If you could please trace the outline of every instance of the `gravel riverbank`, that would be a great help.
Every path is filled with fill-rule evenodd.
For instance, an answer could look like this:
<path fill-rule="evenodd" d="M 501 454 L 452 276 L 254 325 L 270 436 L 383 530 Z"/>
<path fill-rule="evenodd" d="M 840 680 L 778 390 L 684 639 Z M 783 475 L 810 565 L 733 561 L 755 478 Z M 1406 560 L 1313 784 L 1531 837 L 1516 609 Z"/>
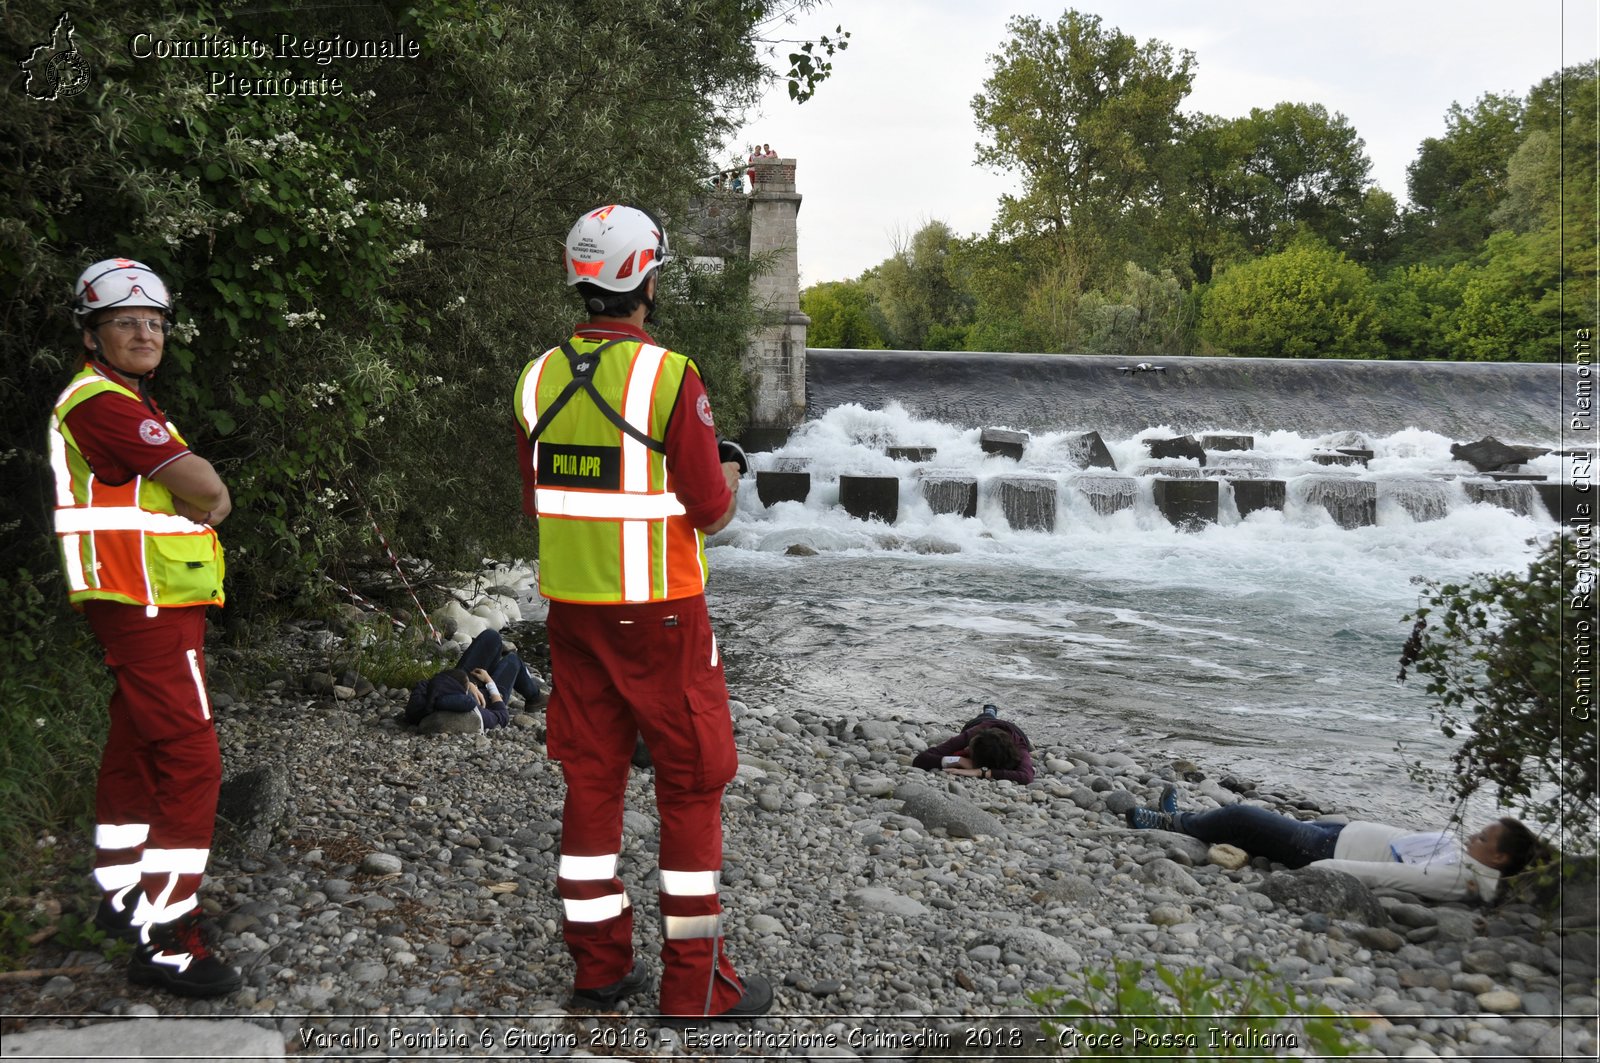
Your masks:
<path fill-rule="evenodd" d="M 1312 1002 L 1370 1019 L 1354 1039 L 1378 1056 L 1594 1057 L 1597 1003 L 1594 931 L 1557 934 L 1528 907 L 1467 908 L 1361 889 L 1318 911 L 1296 874 L 1255 865 L 1226 871 L 1192 838 L 1126 829 L 1121 814 L 1190 766 L 1059 744 L 1037 750 L 1033 785 L 950 779 L 910 768 L 911 755 L 944 736 L 915 721 L 840 718 L 823 707 L 769 702 L 756 690 L 733 690 L 741 768 L 724 801 L 729 950 L 740 969 L 767 974 L 778 988 L 774 1013 L 743 1028 L 720 1024 L 673 1032 L 650 1021 L 653 992 L 626 1004 L 615 1018 L 565 1012 L 572 968 L 560 938 L 554 885 L 562 780 L 541 746 L 542 715 L 520 715 L 507 730 L 478 735 L 419 735 L 396 723 L 406 692 L 328 681 L 344 640 L 304 626 L 288 629 L 286 669 L 264 690 L 219 707 L 219 728 L 229 776 L 257 767 L 255 785 L 218 847 L 204 895 L 246 987 L 223 1002 L 188 1001 L 133 988 L 100 952 L 55 952 L 48 960 L 79 973 L 0 986 L 8 1030 L 77 1023 L 90 1016 L 235 1015 L 274 1027 L 295 1054 L 381 1058 L 523 1056 L 885 1058 L 1010 1056 L 1046 1051 L 1027 992 L 1071 984 L 1077 971 L 1130 959 L 1237 980 L 1260 962 Z M 636 769 L 630 784 L 622 872 L 637 910 L 640 955 L 658 971 L 651 772 Z M 1315 800 L 1226 778 L 1226 765 L 1200 765 L 1205 782 L 1180 781 L 1188 808 L 1245 798 L 1314 815 Z M 1309 1055 L 1303 1035 L 1242 1051 L 1254 1055 Z M 1217 1019 L 1224 1039 L 1243 1026 Z"/>

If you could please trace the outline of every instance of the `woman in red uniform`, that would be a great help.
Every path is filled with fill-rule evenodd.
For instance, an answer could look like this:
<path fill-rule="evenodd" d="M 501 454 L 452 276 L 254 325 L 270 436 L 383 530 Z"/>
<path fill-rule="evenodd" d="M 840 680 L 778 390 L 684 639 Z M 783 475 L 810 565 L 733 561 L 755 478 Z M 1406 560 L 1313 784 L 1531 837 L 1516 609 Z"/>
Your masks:
<path fill-rule="evenodd" d="M 56 491 L 55 523 L 71 603 L 85 614 L 115 679 L 109 730 L 97 784 L 94 876 L 103 894 L 96 925 L 138 941 L 129 969 L 130 980 L 191 996 L 218 996 L 238 988 L 241 975 L 212 951 L 200 922 L 196 893 L 208 860 L 222 771 L 216 731 L 205 683 L 205 606 L 223 604 L 223 552 L 214 529 L 231 511 L 230 494 L 210 463 L 192 452 L 146 390 L 161 360 L 173 313 L 167 287 L 149 267 L 130 259 L 109 259 L 88 267 L 75 284 L 73 310 L 87 352 L 82 366 L 57 399 L 49 436 Z"/>

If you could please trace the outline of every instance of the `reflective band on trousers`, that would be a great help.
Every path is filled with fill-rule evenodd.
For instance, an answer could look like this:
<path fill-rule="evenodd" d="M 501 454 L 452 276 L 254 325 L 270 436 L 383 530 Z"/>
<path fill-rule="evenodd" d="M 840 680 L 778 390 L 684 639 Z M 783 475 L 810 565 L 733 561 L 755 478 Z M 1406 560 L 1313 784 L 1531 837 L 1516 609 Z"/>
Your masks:
<path fill-rule="evenodd" d="M 618 917 L 628 905 L 628 899 L 625 892 L 604 897 L 591 899 L 563 899 L 563 908 L 566 919 L 572 922 L 599 922 Z"/>
<path fill-rule="evenodd" d="M 686 509 L 674 493 L 632 495 L 539 487 L 536 491 L 536 505 L 541 516 L 617 520 L 657 520 L 685 514 Z"/>
<path fill-rule="evenodd" d="M 141 865 L 141 870 L 147 873 L 204 874 L 209 854 L 209 849 L 164 849 L 146 848 Z"/>
<path fill-rule="evenodd" d="M 608 880 L 616 877 L 618 854 L 613 854 L 594 856 L 581 856 L 562 854 L 559 860 L 558 877 L 573 880 Z"/>
<path fill-rule="evenodd" d="M 94 836 L 95 847 L 109 850 L 133 848 L 144 844 L 149 836 L 149 824 L 97 824 Z"/>
<path fill-rule="evenodd" d="M 676 871 L 662 869 L 660 873 L 660 889 L 662 893 L 675 896 L 704 896 L 717 894 L 719 886 L 719 872 L 714 870 L 708 871 Z"/>
<path fill-rule="evenodd" d="M 142 876 L 142 867 L 138 862 L 100 866 L 95 869 L 92 876 L 99 887 L 103 890 L 122 890 L 138 883 Z"/>
<path fill-rule="evenodd" d="M 679 940 L 703 938 L 713 938 L 721 936 L 721 915 L 673 916 L 663 916 L 665 938 L 673 940 Z"/>

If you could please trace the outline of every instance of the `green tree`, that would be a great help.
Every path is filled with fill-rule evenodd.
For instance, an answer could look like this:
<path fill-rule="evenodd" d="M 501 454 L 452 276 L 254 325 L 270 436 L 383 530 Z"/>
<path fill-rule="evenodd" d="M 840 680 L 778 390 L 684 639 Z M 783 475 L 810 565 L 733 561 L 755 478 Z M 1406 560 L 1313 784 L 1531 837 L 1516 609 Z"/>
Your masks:
<path fill-rule="evenodd" d="M 1245 122 L 1245 138 L 1251 147 L 1243 166 L 1251 179 L 1251 195 L 1244 220 L 1244 241 L 1257 253 L 1283 247 L 1296 233 L 1308 231 L 1334 247 L 1344 248 L 1359 226 L 1370 167 L 1362 141 L 1342 114 L 1330 114 L 1321 104 L 1283 103 L 1267 110 L 1253 109 Z"/>
<path fill-rule="evenodd" d="M 900 241 L 892 256 L 874 268 L 866 282 L 883 323 L 885 338 L 896 349 L 941 349 L 929 347 L 929 335 L 937 328 L 940 341 L 948 343 L 959 338 L 970 318 L 969 300 L 952 268 L 951 257 L 956 239 L 946 223 L 931 220 L 906 241 Z"/>
<path fill-rule="evenodd" d="M 1340 252 L 1308 236 L 1281 252 L 1237 265 L 1222 273 L 1202 295 L 1199 330 L 1201 338 L 1223 352 L 1245 356 L 1367 358 L 1380 356 L 1376 325 L 1377 303 L 1368 271 Z"/>
<path fill-rule="evenodd" d="M 1048 234 L 1060 258 L 1081 264 L 1083 289 L 1117 273 L 1124 261 L 1143 257 L 1136 248 L 1148 234 L 1157 208 L 1157 191 L 1170 165 L 1180 123 L 1178 107 L 1190 91 L 1194 56 L 1153 40 L 1142 45 L 1129 35 L 1103 25 L 1097 16 L 1068 9 L 1053 25 L 1027 15 L 1008 21 L 1008 38 L 991 58 L 994 69 L 971 104 L 983 138 L 976 147 L 979 162 L 1022 177 L 1022 194 L 1001 199 L 999 226 L 1005 234 Z"/>
<path fill-rule="evenodd" d="M 1450 268 L 1434 265 L 1414 264 L 1393 269 L 1376 286 L 1382 347 L 1389 357 L 1399 359 L 1453 359 L 1451 333 L 1460 310 L 1467 269 L 1460 265 Z"/>
<path fill-rule="evenodd" d="M 1500 803 L 1514 805 L 1540 823 L 1559 825 L 1578 844 L 1592 851 L 1597 810 L 1597 733 L 1594 724 L 1594 692 L 1575 648 L 1592 642 L 1597 570 L 1593 553 L 1569 536 L 1557 536 L 1544 546 L 1524 576 L 1512 573 L 1481 574 L 1461 584 L 1421 580 L 1424 604 L 1405 618 L 1416 622 L 1401 657 L 1401 681 L 1412 668 L 1426 681 L 1426 692 L 1435 699 L 1434 714 L 1446 738 L 1463 738 L 1452 757 L 1454 793 L 1462 799 L 1488 786 Z M 1421 765 L 1415 773 L 1429 779 L 1430 773 Z"/>
<path fill-rule="evenodd" d="M 1562 353 L 1561 310 L 1561 261 L 1559 231 L 1545 229 L 1528 235 L 1503 232 L 1492 235 L 1472 263 L 1457 266 L 1463 281 L 1459 305 L 1443 337 L 1452 358 L 1491 361 L 1559 361 Z"/>
<path fill-rule="evenodd" d="M 1469 109 L 1453 102 L 1445 116 L 1446 134 L 1425 139 L 1407 173 L 1408 190 L 1415 213 L 1410 220 L 1418 255 L 1458 255 L 1470 253 L 1492 232 L 1492 214 L 1506 194 L 1509 162 L 1522 140 L 1523 102 L 1516 97 L 1489 93 L 1479 98 Z"/>
<path fill-rule="evenodd" d="M 1079 348 L 1088 352 L 1118 354 L 1134 357 L 1148 355 L 1171 355 L 1188 353 L 1192 345 L 1191 300 L 1170 271 L 1152 275 L 1131 262 L 1126 265 L 1123 283 L 1108 293 L 1097 291 L 1086 293 L 1078 303 L 1078 313 L 1084 324 Z"/>
<path fill-rule="evenodd" d="M 875 318 L 872 297 L 866 284 L 858 281 L 834 281 L 811 285 L 800 294 L 801 308 L 812 320 L 807 333 L 807 341 L 810 346 L 822 348 L 862 349 L 885 349 L 886 343 Z"/>

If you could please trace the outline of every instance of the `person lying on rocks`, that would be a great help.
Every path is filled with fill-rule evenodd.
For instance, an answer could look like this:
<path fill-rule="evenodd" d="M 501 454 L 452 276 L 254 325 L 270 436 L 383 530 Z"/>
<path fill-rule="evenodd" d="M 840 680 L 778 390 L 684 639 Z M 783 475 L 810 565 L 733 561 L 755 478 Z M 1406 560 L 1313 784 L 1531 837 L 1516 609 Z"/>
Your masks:
<path fill-rule="evenodd" d="M 504 727 L 509 723 L 510 713 L 502 690 L 516 690 L 530 708 L 538 704 L 541 688 L 540 680 L 521 660 L 515 652 L 506 652 L 499 631 L 488 628 L 475 637 L 463 653 L 456 667 L 419 682 L 412 689 L 405 711 L 407 724 L 415 725 L 434 712 L 477 713 L 484 730 Z"/>
<path fill-rule="evenodd" d="M 1345 823 L 1300 820 L 1258 806 L 1239 803 L 1203 812 L 1179 811 L 1175 786 L 1164 786 L 1157 808 L 1134 807 L 1125 814 L 1131 828 L 1160 829 L 1189 835 L 1211 844 L 1227 844 L 1292 868 L 1310 867 L 1347 872 L 1369 886 L 1394 888 L 1434 900 L 1492 899 L 1501 879 L 1520 873 L 1542 850 L 1542 842 L 1519 820 L 1507 816 L 1491 822 L 1463 841 L 1450 831 L 1422 832 L 1358 819 Z"/>
<path fill-rule="evenodd" d="M 912 766 L 930 771 L 940 770 L 956 775 L 1009 780 L 1025 784 L 1035 778 L 1031 755 L 1031 744 L 1019 726 L 999 719 L 997 706 L 985 704 L 981 713 L 965 724 L 957 735 L 916 755 Z"/>

